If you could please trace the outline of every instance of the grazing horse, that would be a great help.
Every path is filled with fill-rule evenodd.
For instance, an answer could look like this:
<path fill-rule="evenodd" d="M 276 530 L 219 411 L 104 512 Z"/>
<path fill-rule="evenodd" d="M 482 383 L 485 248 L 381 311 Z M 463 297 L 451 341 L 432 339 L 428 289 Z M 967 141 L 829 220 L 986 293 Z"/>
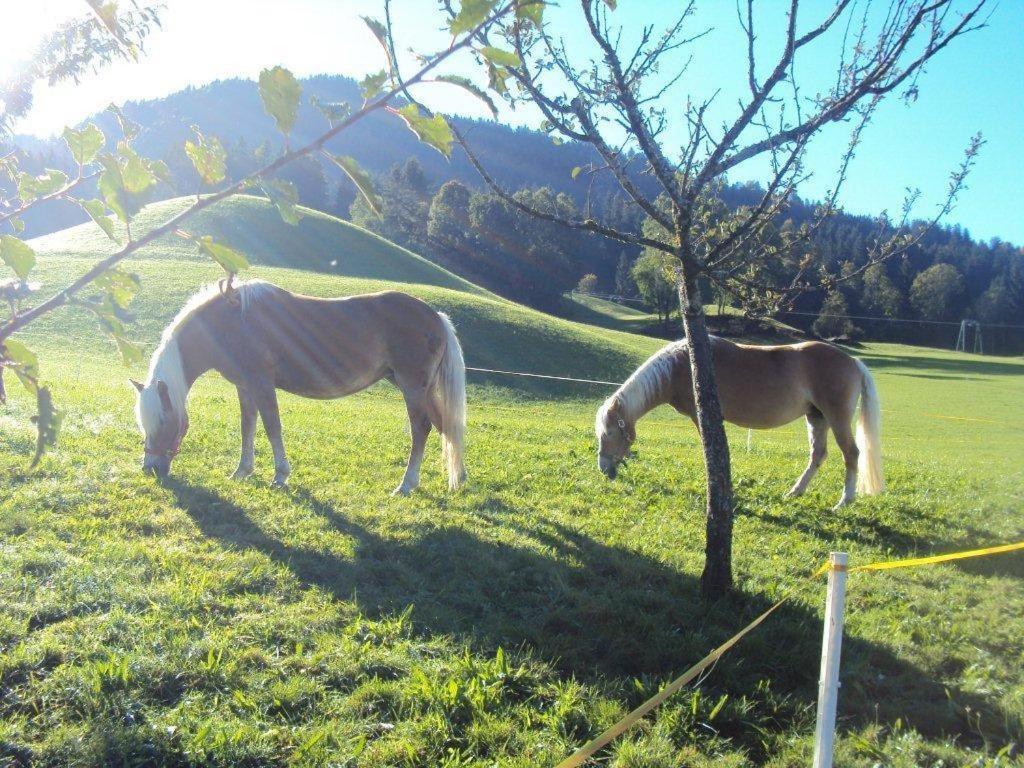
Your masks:
<path fill-rule="evenodd" d="M 411 427 L 412 447 L 404 476 L 395 493 L 407 494 L 417 487 L 426 440 L 433 425 L 441 433 L 443 461 L 451 490 L 464 480 L 463 451 L 466 412 L 465 370 L 461 348 L 450 320 L 415 297 L 391 291 L 330 300 L 298 295 L 263 281 L 208 286 L 189 301 L 163 333 L 162 340 L 151 361 L 147 383 L 132 382 L 138 391 L 137 422 L 145 437 L 144 470 L 166 477 L 188 427 L 186 404 L 189 390 L 199 376 L 212 369 L 236 386 L 241 410 L 241 458 L 233 478 L 245 478 L 253 472 L 257 413 L 261 417 L 274 454 L 276 486 L 285 484 L 291 471 L 282 438 L 276 389 L 312 398 L 339 398 L 362 390 L 385 378 L 402 390 Z"/>
<path fill-rule="evenodd" d="M 807 421 L 810 446 L 810 463 L 791 489 L 790 496 L 800 496 L 826 457 L 828 429 L 832 430 L 845 460 L 846 474 L 843 494 L 836 508 L 852 502 L 857 492 L 871 496 L 884 490 L 881 462 L 879 401 L 873 378 L 864 364 L 834 346 L 819 342 L 774 346 L 745 345 L 711 337 L 716 378 L 724 419 L 741 427 L 764 429 L 780 427 L 803 416 Z M 697 423 L 688 348 L 685 340 L 668 345 L 648 359 L 599 409 L 596 420 L 600 469 L 612 480 L 636 437 L 635 427 L 637 420 L 658 405 L 668 404 Z M 855 436 L 850 427 L 859 398 L 862 402 Z"/>

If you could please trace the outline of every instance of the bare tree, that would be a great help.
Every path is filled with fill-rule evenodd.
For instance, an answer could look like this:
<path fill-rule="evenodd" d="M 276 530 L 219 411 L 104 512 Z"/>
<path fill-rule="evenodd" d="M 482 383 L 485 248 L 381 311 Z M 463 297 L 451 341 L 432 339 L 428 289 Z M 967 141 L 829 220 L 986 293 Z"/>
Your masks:
<path fill-rule="evenodd" d="M 590 52 L 571 51 L 543 22 L 543 7 L 520 8 L 514 20 L 477 35 L 478 51 L 493 89 L 513 104 L 527 103 L 540 110 L 551 134 L 592 146 L 602 163 L 592 171 L 611 174 L 626 195 L 646 215 L 649 225 L 640 232 L 624 231 L 590 213 L 574 221 L 532 208 L 500 187 L 459 130 L 452 133 L 486 183 L 507 202 L 532 215 L 622 242 L 661 251 L 679 259 L 678 290 L 689 354 L 707 482 L 706 561 L 701 583 L 704 596 L 715 599 L 730 589 L 733 504 L 729 449 L 716 385 L 711 346 L 700 287 L 702 279 L 730 292 L 757 313 L 778 311 L 802 291 L 848 279 L 917 242 L 927 224 L 911 224 L 912 194 L 896 222 L 883 217 L 874 244 L 861 267 L 837 278 L 816 269 L 809 245 L 817 226 L 836 211 L 840 190 L 864 128 L 885 96 L 896 93 L 913 100 L 925 65 L 956 39 L 984 25 L 981 14 L 986 0 L 972 0 L 963 8 L 954 0 L 890 0 L 876 4 L 834 0 L 819 17 L 792 0 L 784 17 L 764 11 L 783 24 L 781 49 L 766 55 L 753 0 L 738 0 L 737 42 L 747 58 L 745 93 L 733 107 L 716 104 L 717 91 L 703 99 L 681 96 L 691 50 L 705 39 L 691 0 L 662 32 L 651 26 L 629 31 L 614 23 L 615 0 L 579 0 L 579 22 L 589 35 Z M 852 127 L 849 144 L 839 159 L 837 177 L 811 222 L 769 238 L 764 232 L 776 222 L 809 174 L 804 162 L 810 142 L 829 125 L 848 122 Z M 765 162 L 770 170 L 760 201 L 725 215 L 710 215 L 717 190 L 728 174 L 755 161 Z M 812 46 L 835 51 L 834 75 L 812 95 L 805 95 L 795 65 Z M 931 223 L 950 210 L 982 141 L 976 136 L 951 178 L 948 193 Z M 762 266 L 788 260 L 796 275 L 785 284 L 764 279 Z M 653 195 L 645 175 L 656 182 Z"/>

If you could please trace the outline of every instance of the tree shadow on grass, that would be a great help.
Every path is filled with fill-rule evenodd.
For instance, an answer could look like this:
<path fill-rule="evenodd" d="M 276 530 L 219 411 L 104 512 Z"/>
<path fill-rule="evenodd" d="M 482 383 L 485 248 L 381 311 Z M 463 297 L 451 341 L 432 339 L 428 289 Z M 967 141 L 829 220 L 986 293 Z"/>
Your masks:
<path fill-rule="evenodd" d="M 902 370 L 919 370 L 923 369 L 943 371 L 958 374 L 973 374 L 977 376 L 1021 376 L 1024 371 L 1024 365 L 1020 364 L 999 362 L 979 358 L 958 358 L 892 355 L 877 353 L 858 355 L 871 370 L 897 369 Z"/>
<path fill-rule="evenodd" d="M 909 535 L 902 527 L 882 521 L 867 506 L 851 505 L 838 512 L 823 510 L 820 515 L 808 515 L 805 508 L 794 506 L 790 515 L 780 514 L 757 508 L 748 508 L 741 505 L 737 509 L 737 516 L 749 516 L 780 529 L 793 530 L 817 539 L 827 541 L 838 537 L 867 546 L 884 547 L 892 553 L 891 558 L 919 557 L 976 549 L 1024 540 L 1024 530 L 999 541 L 992 541 L 992 533 L 958 520 L 952 525 L 942 517 L 934 519 L 927 535 Z M 1024 552 L 1012 552 L 998 556 L 950 561 L 949 565 L 970 574 L 986 577 L 994 576 L 1024 578 Z M 841 528 L 832 518 L 832 514 L 843 516 Z M 920 510 L 901 510 L 908 515 L 921 515 Z"/>
<path fill-rule="evenodd" d="M 303 584 L 322 588 L 340 600 L 353 601 L 362 613 L 373 618 L 397 614 L 413 604 L 413 626 L 426 635 L 448 634 L 464 640 L 478 653 L 493 654 L 498 647 L 527 648 L 568 676 L 602 685 L 612 683 L 633 706 L 642 700 L 632 684 L 634 678 L 664 680 L 689 666 L 769 607 L 777 595 L 741 593 L 708 607 L 701 602 L 697 580 L 643 553 L 594 540 L 582 532 L 545 519 L 515 529 L 518 545 L 453 527 L 424 523 L 394 539 L 369 530 L 306 490 L 292 491 L 293 499 L 333 529 L 355 540 L 355 555 L 349 557 L 287 544 L 265 533 L 246 509 L 207 489 L 172 480 L 167 485 L 203 534 L 233 549 L 253 549 L 288 567 Z M 969 734 L 965 707 L 999 730 L 992 734 L 1006 742 L 1021 725 L 987 701 L 948 687 L 878 644 L 849 636 L 844 642 L 841 716 L 849 723 L 901 721 L 927 734 Z M 808 608 L 788 602 L 720 662 L 705 687 L 739 697 L 752 694 L 764 679 L 802 705 L 813 704 L 816 694 L 822 619 Z M 523 511 L 497 501 L 481 505 L 480 517 L 495 528 L 510 527 L 510 514 L 521 520 Z"/>
<path fill-rule="evenodd" d="M 736 515 L 752 517 L 780 529 L 797 531 L 810 537 L 825 541 L 841 538 L 861 545 L 884 548 L 892 552 L 894 557 L 914 557 L 985 546 L 976 542 L 988 542 L 992 533 L 960 521 L 954 526 L 944 519 L 935 518 L 925 535 L 908 533 L 904 527 L 879 519 L 870 507 L 854 504 L 835 512 L 824 506 L 818 514 L 809 514 L 804 506 L 791 505 L 788 514 L 775 513 L 756 506 L 738 506 Z M 907 516 L 920 516 L 920 510 L 907 508 L 898 511 Z"/>

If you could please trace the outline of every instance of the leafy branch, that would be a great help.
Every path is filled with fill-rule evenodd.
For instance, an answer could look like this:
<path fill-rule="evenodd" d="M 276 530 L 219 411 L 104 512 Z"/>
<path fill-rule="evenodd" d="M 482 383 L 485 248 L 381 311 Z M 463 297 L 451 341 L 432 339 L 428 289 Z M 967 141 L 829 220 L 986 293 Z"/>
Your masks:
<path fill-rule="evenodd" d="M 291 73 L 280 66 L 262 72 L 258 84 L 264 107 L 286 139 L 283 154 L 257 170 L 215 192 L 199 197 L 186 209 L 143 234 L 133 236 L 131 223 L 159 182 L 168 180 L 166 165 L 141 157 L 131 146 L 138 129 L 114 108 L 123 136 L 112 152 L 100 152 L 107 140 L 95 125 L 65 133 L 65 139 L 79 167 L 79 179 L 97 178 L 101 200 L 78 202 L 119 248 L 48 298 L 24 311 L 13 311 L 0 329 L 0 372 L 9 367 L 26 387 L 37 394 L 38 457 L 56 438 L 60 415 L 54 409 L 48 388 L 40 385 L 38 358 L 12 336 L 46 314 L 73 303 L 95 313 L 103 329 L 113 337 L 126 362 L 138 359 L 138 348 L 126 337 L 126 308 L 139 287 L 137 279 L 120 269 L 120 263 L 159 238 L 173 233 L 191 240 L 201 252 L 223 267 L 230 277 L 248 265 L 243 254 L 208 237 L 193 235 L 182 228 L 198 213 L 231 196 L 255 187 L 262 189 L 287 223 L 298 223 L 297 195 L 291 183 L 273 178 L 275 173 L 300 157 L 325 152 L 327 142 L 369 115 L 386 109 L 396 112 L 426 142 L 441 149 L 445 140 L 444 121 L 420 116 L 406 105 L 395 109 L 390 104 L 409 87 L 426 81 L 436 69 L 518 6 L 515 0 L 503 3 L 488 3 L 484 13 L 472 12 L 472 22 L 443 50 L 422 59 L 415 74 L 400 82 L 394 62 L 389 58 L 389 72 L 382 77 L 365 80 L 364 103 L 355 111 L 336 105 L 315 103 L 331 125 L 310 142 L 293 149 L 286 142 L 297 117 L 303 89 Z M 35 179 L 17 172 L 16 158 L 4 158 L 1 168 L 18 181 L 22 212 L 43 202 L 67 196 L 72 185 L 59 170 Z M 207 137 L 195 129 L 195 141 L 187 141 L 185 150 L 204 184 L 223 183 L 225 176 L 224 150 L 216 137 Z M 10 234 L 0 240 L 0 258 L 14 270 L 19 280 L 26 280 L 37 259 L 30 245 Z M 332 158 L 351 177 L 372 206 L 377 198 L 369 178 L 351 158 Z M 120 220 L 125 229 L 125 243 L 119 241 L 110 214 Z M 372 32 L 380 38 L 381 22 L 365 19 Z M 82 294 L 92 286 L 100 288 L 100 296 L 85 299 Z M 466 1 L 467 10 L 477 3 Z"/>

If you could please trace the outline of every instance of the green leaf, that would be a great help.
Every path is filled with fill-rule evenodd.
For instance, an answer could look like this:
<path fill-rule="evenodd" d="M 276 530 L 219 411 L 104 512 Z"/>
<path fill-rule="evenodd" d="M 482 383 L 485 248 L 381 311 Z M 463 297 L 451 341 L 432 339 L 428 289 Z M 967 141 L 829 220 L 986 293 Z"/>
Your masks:
<path fill-rule="evenodd" d="M 124 197 L 124 186 L 120 167 L 112 156 L 106 155 L 99 158 L 105 169 L 99 178 L 97 188 L 107 207 L 115 213 L 121 221 L 126 222 L 130 219 Z"/>
<path fill-rule="evenodd" d="M 68 176 L 59 170 L 46 169 L 43 174 L 36 176 L 26 173 L 19 173 L 18 178 L 18 195 L 24 203 L 30 202 L 40 197 L 54 193 L 63 188 L 68 182 Z"/>
<path fill-rule="evenodd" d="M 383 70 L 375 74 L 367 75 L 359 84 L 361 89 L 364 101 L 370 101 L 382 92 L 384 86 L 388 79 L 387 73 Z"/>
<path fill-rule="evenodd" d="M 0 235 L 0 258 L 6 265 L 12 269 L 19 278 L 26 279 L 36 262 L 36 255 L 33 249 L 20 239 L 10 235 Z"/>
<path fill-rule="evenodd" d="M 125 322 L 131 319 L 123 310 L 130 301 L 139 285 L 138 277 L 114 268 L 96 280 L 107 289 L 101 300 L 83 301 L 83 305 L 95 314 L 102 330 L 113 338 L 124 362 L 127 366 L 142 361 L 142 349 L 127 337 Z"/>
<path fill-rule="evenodd" d="M 437 81 L 448 83 L 460 87 L 478 98 L 484 102 L 494 117 L 498 118 L 498 112 L 496 104 L 489 94 L 467 78 L 456 75 L 442 75 L 437 77 Z"/>
<path fill-rule="evenodd" d="M 11 368 L 28 391 L 36 393 L 38 386 L 39 367 L 37 355 L 19 341 L 9 338 L 2 343 L 3 358 L 12 363 Z"/>
<path fill-rule="evenodd" d="M 106 215 L 107 206 L 100 200 L 96 198 L 91 200 L 77 200 L 80 206 L 104 232 L 113 242 L 120 244 L 120 238 L 117 236 L 112 219 Z"/>
<path fill-rule="evenodd" d="M 141 281 L 137 274 L 130 273 L 119 267 L 115 267 L 108 270 L 95 279 L 94 284 L 104 292 L 114 306 L 122 310 L 126 310 L 141 287 Z"/>
<path fill-rule="evenodd" d="M 367 172 L 361 168 L 352 157 L 330 155 L 331 159 L 342 169 L 355 185 L 364 198 L 371 209 L 378 217 L 382 217 L 383 202 L 376 191 L 371 178 Z"/>
<path fill-rule="evenodd" d="M 171 175 L 167 164 L 161 160 L 156 160 L 154 161 L 147 161 L 150 170 L 157 180 L 167 183 L 171 183 Z"/>
<path fill-rule="evenodd" d="M 230 274 L 236 274 L 241 270 L 248 267 L 248 263 L 245 257 L 238 251 L 225 245 L 215 242 L 211 236 L 205 235 L 196 240 L 200 253 L 207 255 Z"/>
<path fill-rule="evenodd" d="M 521 63 L 519 58 L 515 53 L 491 46 L 486 46 L 479 49 L 479 53 L 488 61 L 497 66 L 514 67 L 518 67 Z"/>
<path fill-rule="evenodd" d="M 435 114 L 429 118 L 423 115 L 416 104 L 409 104 L 395 111 L 405 122 L 421 141 L 435 148 L 446 157 L 450 158 L 453 135 L 450 127 L 441 115 Z"/>
<path fill-rule="evenodd" d="M 503 95 L 508 91 L 506 81 L 509 76 L 509 74 L 506 68 L 496 66 L 489 62 L 486 63 L 489 80 L 489 87 L 498 93 Z"/>
<path fill-rule="evenodd" d="M 297 209 L 298 197 L 296 189 L 290 181 L 279 179 L 272 179 L 261 182 L 260 186 L 263 191 L 277 208 L 283 220 L 288 224 L 297 225 L 301 214 Z"/>
<path fill-rule="evenodd" d="M 47 448 L 56 445 L 64 413 L 54 407 L 51 393 L 48 387 L 39 387 L 37 393 L 37 414 L 35 418 L 37 429 L 37 444 L 35 453 L 30 466 L 33 468 L 37 466 Z"/>
<path fill-rule="evenodd" d="M 15 234 L 20 234 L 25 230 L 25 225 L 23 219 L 16 217 L 8 220 L 8 222 L 11 226 Z"/>
<path fill-rule="evenodd" d="M 122 147 L 121 154 L 124 161 L 121 167 L 121 175 L 124 190 L 131 195 L 141 194 L 156 184 L 156 177 L 149 163 L 142 158 L 133 150 L 128 147 Z"/>
<path fill-rule="evenodd" d="M 531 23 L 539 29 L 543 26 L 543 14 L 545 5 L 544 0 L 521 0 L 516 9 L 516 18 Z"/>
<path fill-rule="evenodd" d="M 351 112 L 351 106 L 346 102 L 324 102 L 315 96 L 310 97 L 310 103 L 320 111 L 332 126 L 344 120 Z"/>
<path fill-rule="evenodd" d="M 449 28 L 452 35 L 457 36 L 470 31 L 486 20 L 496 5 L 496 0 L 462 0 L 458 14 L 450 21 Z"/>
<path fill-rule="evenodd" d="M 0 172 L 12 179 L 14 179 L 18 171 L 18 155 L 13 153 L 8 155 L 0 157 Z"/>
<path fill-rule="evenodd" d="M 384 48 L 386 53 L 388 53 L 387 30 L 384 24 L 377 20 L 367 16 L 362 16 L 361 18 Z"/>
<path fill-rule="evenodd" d="M 582 167 L 576 165 L 571 171 L 571 177 L 574 181 L 582 171 Z"/>
<path fill-rule="evenodd" d="M 158 179 L 166 175 L 166 165 L 161 162 L 154 162 L 141 157 L 125 142 L 119 142 L 117 157 L 108 153 L 101 154 L 98 158 L 104 169 L 98 182 L 98 190 L 107 206 L 123 221 L 128 222 L 134 214 L 138 212 L 148 197 L 147 193 L 156 185 Z"/>
<path fill-rule="evenodd" d="M 265 69 L 260 73 L 258 88 L 266 112 L 273 117 L 279 131 L 285 134 L 289 133 L 296 121 L 301 95 L 301 87 L 290 71 L 280 66 L 269 69 Z"/>
<path fill-rule="evenodd" d="M 78 131 L 67 126 L 63 133 L 63 137 L 71 152 L 73 157 L 79 165 L 86 165 L 94 161 L 98 153 L 102 149 L 105 139 L 104 134 L 95 124 L 90 123 Z"/>
<path fill-rule="evenodd" d="M 117 334 L 113 336 L 120 355 L 124 364 L 129 366 L 140 363 L 144 360 L 143 349 L 136 343 L 123 335 Z"/>
<path fill-rule="evenodd" d="M 111 112 L 116 118 L 122 133 L 123 140 L 129 142 L 137 136 L 139 131 L 139 125 L 125 116 L 121 108 L 114 104 L 110 104 L 107 108 L 107 111 Z"/>
<path fill-rule="evenodd" d="M 221 143 L 215 136 L 207 137 L 199 131 L 197 127 L 193 126 L 197 142 L 185 141 L 185 151 L 203 182 L 208 185 L 216 185 L 225 178 L 226 170 L 226 153 Z"/>

